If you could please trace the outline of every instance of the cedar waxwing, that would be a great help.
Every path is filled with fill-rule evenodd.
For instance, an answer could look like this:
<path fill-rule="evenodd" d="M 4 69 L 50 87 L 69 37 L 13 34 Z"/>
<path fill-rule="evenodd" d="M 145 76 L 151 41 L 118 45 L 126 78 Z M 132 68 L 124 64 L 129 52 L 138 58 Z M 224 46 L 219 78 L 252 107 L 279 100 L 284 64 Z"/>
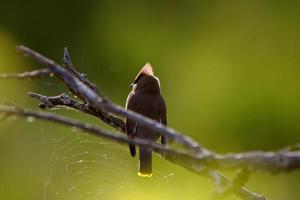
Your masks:
<path fill-rule="evenodd" d="M 157 121 L 165 125 L 167 124 L 166 113 L 166 105 L 164 100 L 160 92 L 160 83 L 158 78 L 154 75 L 153 70 L 151 65 L 147 63 L 141 70 L 136 77 L 134 81 L 130 86 L 132 89 L 127 98 L 126 104 L 126 108 L 140 114 Z M 131 138 L 136 137 L 150 140 L 155 141 L 159 138 L 159 134 L 151 130 L 145 126 L 138 124 L 130 119 L 126 119 L 126 129 L 128 137 Z M 152 153 L 150 149 L 144 148 L 140 145 L 139 152 L 139 164 L 138 175 L 144 177 L 152 177 Z M 135 145 L 129 145 L 131 155 L 134 157 L 136 153 Z M 161 143 L 165 145 L 166 143 L 166 138 L 161 136 Z"/>

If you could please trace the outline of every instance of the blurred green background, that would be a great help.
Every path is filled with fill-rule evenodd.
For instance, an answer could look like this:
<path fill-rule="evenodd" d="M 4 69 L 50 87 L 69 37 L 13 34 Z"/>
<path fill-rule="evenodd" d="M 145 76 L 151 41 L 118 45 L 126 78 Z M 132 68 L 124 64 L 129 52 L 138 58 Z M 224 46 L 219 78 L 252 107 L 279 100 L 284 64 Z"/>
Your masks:
<path fill-rule="evenodd" d="M 218 152 L 237 152 L 249 150 L 274 150 L 300 141 L 300 91 L 300 3 L 296 1 L 255 0 L 251 1 L 223 1 L 219 0 L 193 1 L 166 0 L 162 1 L 137 0 L 127 1 L 62 1 L 54 0 L 42 1 L 0 0 L 0 72 L 19 72 L 40 68 L 38 64 L 16 52 L 15 46 L 21 44 L 28 46 L 59 62 L 62 61 L 63 48 L 67 46 L 78 70 L 87 74 L 90 80 L 96 83 L 101 91 L 116 103 L 123 105 L 129 90 L 128 85 L 145 62 L 150 62 L 161 81 L 162 91 L 168 105 L 168 121 L 170 126 L 189 135 L 207 147 Z M 29 122 L 25 120 L 12 117 L 0 124 L 0 199 L 84 200 L 89 199 L 196 199 L 209 199 L 214 187 L 213 183 L 201 177 L 195 175 L 154 155 L 154 176 L 150 179 L 142 179 L 136 176 L 137 158 L 131 159 L 126 146 L 82 134 L 76 130 L 40 121 Z M 66 91 L 57 79 L 45 78 L 38 80 L 0 80 L 0 102 L 26 106 L 37 110 L 37 102 L 27 97 L 27 92 L 31 91 L 53 96 Z M 273 200 L 300 200 L 299 186 L 300 182 L 300 172 L 293 172 L 275 176 L 259 173 L 254 174 L 246 186 L 253 191 L 261 193 Z M 107 127 L 96 119 L 70 110 L 54 110 L 54 112 L 73 117 Z M 229 176 L 234 173 L 226 172 Z"/>

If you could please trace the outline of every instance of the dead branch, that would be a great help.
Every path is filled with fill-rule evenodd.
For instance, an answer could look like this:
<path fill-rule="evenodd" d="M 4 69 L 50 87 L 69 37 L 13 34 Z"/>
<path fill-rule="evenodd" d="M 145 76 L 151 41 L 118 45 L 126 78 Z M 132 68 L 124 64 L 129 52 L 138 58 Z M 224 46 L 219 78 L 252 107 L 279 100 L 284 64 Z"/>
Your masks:
<path fill-rule="evenodd" d="M 124 121 L 107 113 L 94 109 L 90 104 L 77 101 L 71 98 L 66 94 L 64 93 L 60 95 L 54 96 L 45 96 L 40 94 L 29 92 L 28 94 L 29 96 L 43 102 L 39 104 L 40 108 L 45 110 L 50 109 L 54 107 L 59 107 L 59 106 L 72 108 L 75 110 L 91 115 L 100 119 L 109 125 L 120 131 L 125 131 L 125 125 Z"/>

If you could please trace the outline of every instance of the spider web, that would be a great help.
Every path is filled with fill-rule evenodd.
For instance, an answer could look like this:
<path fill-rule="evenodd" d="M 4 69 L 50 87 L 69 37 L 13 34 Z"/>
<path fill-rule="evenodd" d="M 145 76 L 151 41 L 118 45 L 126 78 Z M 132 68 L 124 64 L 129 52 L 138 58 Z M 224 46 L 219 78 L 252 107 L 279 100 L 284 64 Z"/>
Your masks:
<path fill-rule="evenodd" d="M 78 130 L 74 130 L 62 137 L 54 138 L 51 143 L 53 144 L 52 152 L 49 161 L 48 169 L 46 173 L 44 185 L 44 200 L 62 200 L 77 199 L 81 200 L 106 199 L 132 199 L 132 191 L 135 191 L 142 187 L 144 193 L 153 189 L 153 184 L 156 188 L 168 184 L 173 174 L 170 170 L 163 168 L 153 167 L 154 176 L 151 178 L 141 178 L 137 176 L 137 167 L 138 159 L 130 156 L 127 146 L 78 132 Z M 159 157 L 153 154 L 154 160 Z"/>

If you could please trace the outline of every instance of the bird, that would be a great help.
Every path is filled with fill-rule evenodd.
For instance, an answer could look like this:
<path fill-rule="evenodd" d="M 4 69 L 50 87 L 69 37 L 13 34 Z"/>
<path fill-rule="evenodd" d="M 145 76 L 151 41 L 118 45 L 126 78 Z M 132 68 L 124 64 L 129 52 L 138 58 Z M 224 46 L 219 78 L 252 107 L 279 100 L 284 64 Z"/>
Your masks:
<path fill-rule="evenodd" d="M 132 89 L 127 98 L 126 103 L 126 109 L 141 114 L 162 124 L 167 125 L 166 104 L 160 90 L 160 83 L 159 79 L 155 76 L 151 64 L 147 63 L 145 64 L 136 76 L 134 80 L 130 85 Z M 129 139 L 135 138 L 140 138 L 145 139 L 156 142 L 159 138 L 160 134 L 154 131 L 143 125 L 137 123 L 131 119 L 127 118 L 125 119 L 126 125 L 126 132 Z M 152 177 L 152 153 L 150 149 L 139 145 L 139 160 L 138 175 L 141 177 Z M 133 158 L 136 154 L 136 149 L 134 144 L 129 144 L 130 153 Z M 161 144 L 166 145 L 168 139 L 164 136 L 161 136 Z"/>

